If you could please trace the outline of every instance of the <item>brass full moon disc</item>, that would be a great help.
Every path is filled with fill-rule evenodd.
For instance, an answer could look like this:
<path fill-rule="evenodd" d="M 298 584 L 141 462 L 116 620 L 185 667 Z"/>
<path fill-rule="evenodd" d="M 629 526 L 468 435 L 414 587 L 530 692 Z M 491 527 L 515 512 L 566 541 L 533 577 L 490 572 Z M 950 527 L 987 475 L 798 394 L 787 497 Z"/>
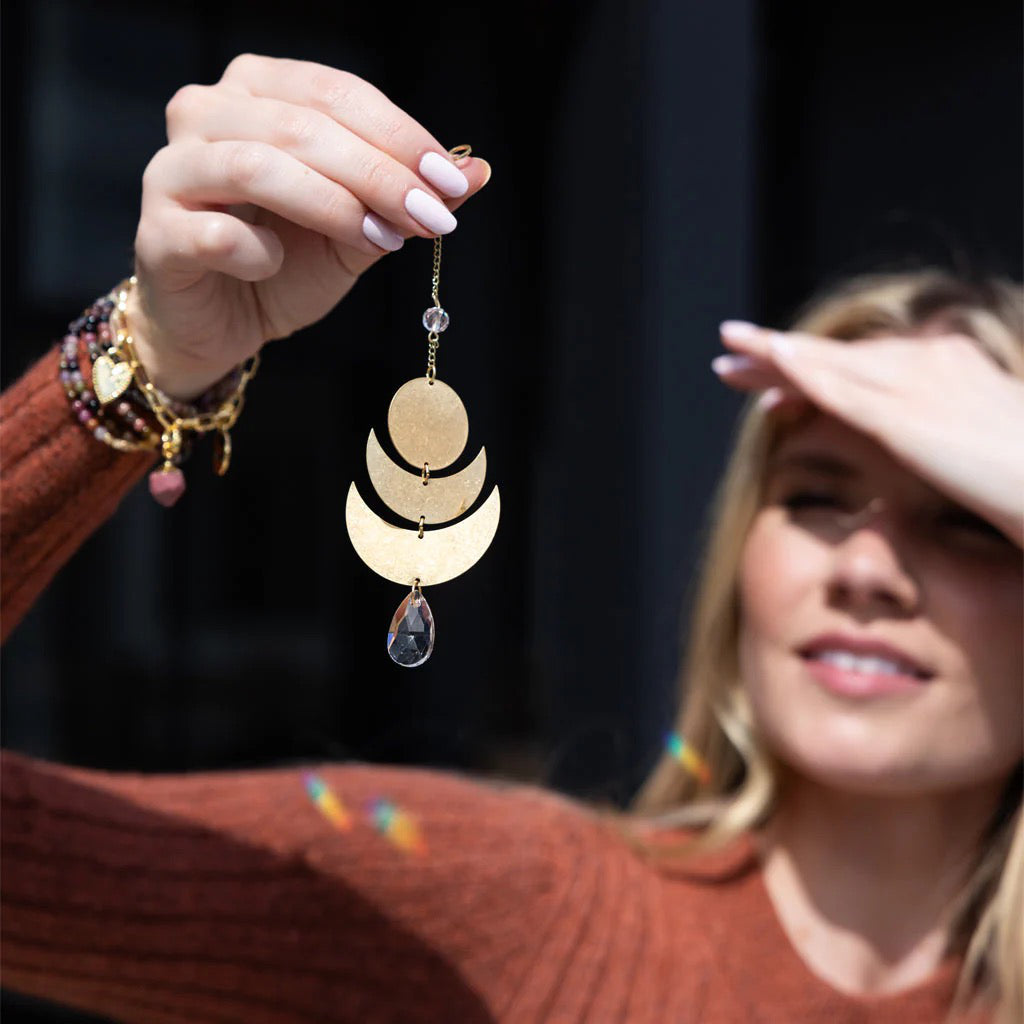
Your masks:
<path fill-rule="evenodd" d="M 455 390 L 435 377 L 432 384 L 425 376 L 408 381 L 396 392 L 391 402 L 388 414 L 388 429 L 396 449 L 409 464 L 421 470 L 425 462 L 431 471 L 451 465 L 463 451 L 468 439 L 468 418 L 464 405 Z"/>

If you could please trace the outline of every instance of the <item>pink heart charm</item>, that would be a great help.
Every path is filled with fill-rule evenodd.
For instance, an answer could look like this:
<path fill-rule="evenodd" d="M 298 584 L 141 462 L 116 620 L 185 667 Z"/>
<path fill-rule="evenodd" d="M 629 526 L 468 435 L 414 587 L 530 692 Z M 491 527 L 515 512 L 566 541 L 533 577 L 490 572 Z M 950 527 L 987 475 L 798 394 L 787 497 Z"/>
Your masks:
<path fill-rule="evenodd" d="M 169 469 L 162 468 L 154 471 L 149 475 L 148 481 L 150 493 L 155 500 L 164 507 L 169 507 L 176 503 L 185 490 L 185 480 L 183 472 L 179 468 L 173 467 Z"/>

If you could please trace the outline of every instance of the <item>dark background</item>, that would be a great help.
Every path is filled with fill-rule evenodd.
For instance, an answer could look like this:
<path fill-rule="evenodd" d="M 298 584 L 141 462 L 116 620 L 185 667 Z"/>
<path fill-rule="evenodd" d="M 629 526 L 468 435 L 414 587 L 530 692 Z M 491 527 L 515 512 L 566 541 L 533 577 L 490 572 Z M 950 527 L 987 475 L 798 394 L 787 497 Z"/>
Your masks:
<path fill-rule="evenodd" d="M 108 768 L 166 771 L 353 758 L 512 774 L 589 798 L 625 802 L 655 761 L 678 698 L 673 682 L 703 513 L 728 450 L 741 397 L 718 383 L 707 364 L 721 349 L 715 325 L 728 316 L 782 325 L 815 290 L 856 271 L 935 264 L 967 273 L 1021 274 L 1021 18 L 1017 2 L 951 6 L 863 2 L 607 2 L 411 5 L 243 2 L 210 4 L 3 2 L 3 384 L 13 381 L 87 303 L 129 272 L 142 168 L 163 142 L 163 106 L 182 83 L 215 81 L 231 57 L 246 50 L 343 66 L 375 83 L 447 145 L 468 142 L 494 166 L 492 183 L 465 208 L 444 252 L 441 299 L 453 318 L 439 354 L 439 374 L 459 391 L 471 417 L 467 459 L 483 444 L 502 497 L 502 524 L 488 553 L 468 574 L 427 593 L 439 627 L 434 657 L 414 672 L 391 665 L 384 634 L 403 592 L 362 565 L 345 536 L 343 506 L 349 480 L 365 480 L 363 449 L 370 425 L 381 431 L 392 392 L 422 369 L 426 346 L 418 318 L 429 302 L 430 242 L 414 240 L 386 260 L 320 325 L 269 347 L 235 436 L 235 460 L 226 479 L 213 479 L 205 449 L 188 465 L 188 497 L 167 512 L 140 487 L 52 585 L 2 651 L 3 745 L 53 759 Z M 6 995 L 4 1022 L 82 1019 Z"/>

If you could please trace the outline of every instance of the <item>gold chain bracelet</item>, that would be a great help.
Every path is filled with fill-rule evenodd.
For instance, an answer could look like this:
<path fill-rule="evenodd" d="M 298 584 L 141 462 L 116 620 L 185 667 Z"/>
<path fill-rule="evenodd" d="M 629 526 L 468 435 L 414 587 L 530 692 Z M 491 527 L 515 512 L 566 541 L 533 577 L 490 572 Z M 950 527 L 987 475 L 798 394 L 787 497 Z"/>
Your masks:
<path fill-rule="evenodd" d="M 174 408 L 175 403 L 156 387 L 138 357 L 134 341 L 126 320 L 127 301 L 138 280 L 132 275 L 115 288 L 114 304 L 110 314 L 111 342 L 109 350 L 94 363 L 93 372 L 94 389 L 101 405 L 118 398 L 133 382 L 161 429 L 160 446 L 164 464 L 149 477 L 150 491 L 156 500 L 166 506 L 172 505 L 185 490 L 184 474 L 178 466 L 188 436 L 216 432 L 213 466 L 217 475 L 223 476 L 229 467 L 231 455 L 231 431 L 243 409 L 246 388 L 260 367 L 258 353 L 239 366 L 225 380 L 237 376 L 237 384 L 213 411 L 205 412 L 191 406 L 184 416 Z"/>

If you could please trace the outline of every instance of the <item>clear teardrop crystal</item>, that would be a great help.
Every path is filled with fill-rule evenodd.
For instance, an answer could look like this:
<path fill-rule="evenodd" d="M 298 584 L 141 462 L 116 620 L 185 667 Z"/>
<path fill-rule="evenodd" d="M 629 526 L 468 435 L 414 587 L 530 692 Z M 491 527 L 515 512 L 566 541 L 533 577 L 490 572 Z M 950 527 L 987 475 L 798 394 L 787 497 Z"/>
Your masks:
<path fill-rule="evenodd" d="M 395 663 L 404 667 L 415 667 L 424 663 L 432 653 L 435 638 L 434 621 L 428 604 L 418 587 L 414 588 L 398 607 L 389 627 L 387 645 L 388 653 Z"/>

